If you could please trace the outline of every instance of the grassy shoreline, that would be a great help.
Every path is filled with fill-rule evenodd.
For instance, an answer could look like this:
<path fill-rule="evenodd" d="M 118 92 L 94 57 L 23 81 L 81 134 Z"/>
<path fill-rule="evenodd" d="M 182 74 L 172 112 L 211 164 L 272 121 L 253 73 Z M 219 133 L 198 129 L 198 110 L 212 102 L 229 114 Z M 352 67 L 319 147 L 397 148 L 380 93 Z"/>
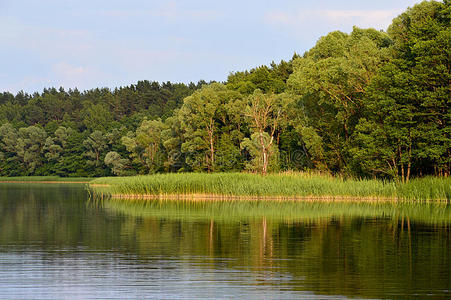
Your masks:
<path fill-rule="evenodd" d="M 113 177 L 97 178 L 89 183 L 95 194 L 110 196 L 117 198 L 171 199 L 210 200 L 230 199 L 251 200 L 293 200 L 316 201 L 423 201 L 450 202 L 451 196 L 451 178 L 445 178 L 429 177 L 414 179 L 407 183 L 396 183 L 391 181 L 346 179 L 335 177 L 303 173 L 292 173 L 270 174 L 265 176 L 245 173 L 215 173 L 211 174 L 199 173 L 183 173 L 179 174 L 162 174 L 128 177 Z"/>

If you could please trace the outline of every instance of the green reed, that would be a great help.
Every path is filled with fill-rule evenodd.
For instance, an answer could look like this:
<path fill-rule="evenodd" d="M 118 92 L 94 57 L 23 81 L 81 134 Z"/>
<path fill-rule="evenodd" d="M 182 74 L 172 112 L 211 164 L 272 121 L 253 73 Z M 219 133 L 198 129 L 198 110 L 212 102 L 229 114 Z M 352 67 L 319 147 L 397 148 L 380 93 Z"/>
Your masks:
<path fill-rule="evenodd" d="M 132 196 L 147 195 L 206 195 L 250 197 L 299 198 L 307 197 L 337 198 L 341 197 L 358 198 L 385 199 L 409 201 L 441 201 L 448 202 L 451 198 L 451 178 L 426 177 L 412 180 L 407 183 L 398 183 L 391 181 L 360 179 L 346 179 L 339 177 L 325 176 L 316 174 L 292 173 L 271 174 L 264 176 L 256 174 L 242 173 L 183 173 L 179 174 L 163 174 L 129 177 L 113 177 L 99 178 L 90 182 L 95 192 L 110 195 Z"/>

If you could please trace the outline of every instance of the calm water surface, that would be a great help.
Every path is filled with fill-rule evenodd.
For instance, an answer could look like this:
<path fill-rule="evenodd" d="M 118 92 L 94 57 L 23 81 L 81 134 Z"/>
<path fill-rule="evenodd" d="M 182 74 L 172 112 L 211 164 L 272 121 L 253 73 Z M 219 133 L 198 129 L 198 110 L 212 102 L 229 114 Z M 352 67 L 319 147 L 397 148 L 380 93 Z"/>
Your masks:
<path fill-rule="evenodd" d="M 451 299 L 451 293 L 451 212 L 449 206 L 421 205 L 367 205 L 274 203 L 251 202 L 241 203 L 220 202 L 177 203 L 169 201 L 151 202 L 90 199 L 83 184 L 0 184 L 0 299 L 211 299 L 348 299 Z"/>

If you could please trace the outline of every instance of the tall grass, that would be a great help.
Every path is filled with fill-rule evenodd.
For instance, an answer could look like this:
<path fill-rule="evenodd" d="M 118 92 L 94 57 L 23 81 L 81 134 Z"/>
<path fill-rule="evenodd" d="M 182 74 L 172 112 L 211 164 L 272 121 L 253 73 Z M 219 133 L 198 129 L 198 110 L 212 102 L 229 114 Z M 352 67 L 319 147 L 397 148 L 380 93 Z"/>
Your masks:
<path fill-rule="evenodd" d="M 443 178 L 429 177 L 411 180 L 407 183 L 401 184 L 390 181 L 345 179 L 338 177 L 324 176 L 312 174 L 294 173 L 272 174 L 264 176 L 255 174 L 241 173 L 216 173 L 212 174 L 198 173 L 183 173 L 181 174 L 164 174 L 130 177 L 115 177 L 99 178 L 92 181 L 91 185 L 96 192 L 112 195 L 133 197 L 145 195 L 154 195 L 163 197 L 170 195 L 205 195 L 223 197 L 231 196 L 257 198 L 313 198 L 317 197 L 334 199 L 341 198 L 356 198 L 380 200 L 427 201 L 440 201 L 449 202 L 451 195 L 451 178 Z"/>

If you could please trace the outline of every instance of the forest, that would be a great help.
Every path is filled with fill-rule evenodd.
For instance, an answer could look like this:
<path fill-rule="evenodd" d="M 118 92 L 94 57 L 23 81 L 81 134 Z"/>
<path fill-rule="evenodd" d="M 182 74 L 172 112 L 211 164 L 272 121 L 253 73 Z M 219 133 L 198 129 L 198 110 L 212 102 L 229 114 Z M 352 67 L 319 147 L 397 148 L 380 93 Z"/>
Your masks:
<path fill-rule="evenodd" d="M 0 93 L 0 176 L 46 176 L 77 177 L 122 176 L 171 172 L 242 172 L 315 171 L 355 178 L 384 178 L 405 182 L 411 178 L 429 175 L 448 176 L 451 170 L 450 84 L 451 32 L 451 0 L 438 1 L 424 1 L 408 9 L 393 20 L 387 31 L 354 27 L 351 33 L 335 31 L 320 38 L 314 47 L 302 55 L 294 54 L 290 60 L 259 67 L 246 71 L 231 72 L 225 82 L 165 83 L 146 81 L 115 89 L 99 88 L 85 91 L 47 88 L 41 93 Z"/>

